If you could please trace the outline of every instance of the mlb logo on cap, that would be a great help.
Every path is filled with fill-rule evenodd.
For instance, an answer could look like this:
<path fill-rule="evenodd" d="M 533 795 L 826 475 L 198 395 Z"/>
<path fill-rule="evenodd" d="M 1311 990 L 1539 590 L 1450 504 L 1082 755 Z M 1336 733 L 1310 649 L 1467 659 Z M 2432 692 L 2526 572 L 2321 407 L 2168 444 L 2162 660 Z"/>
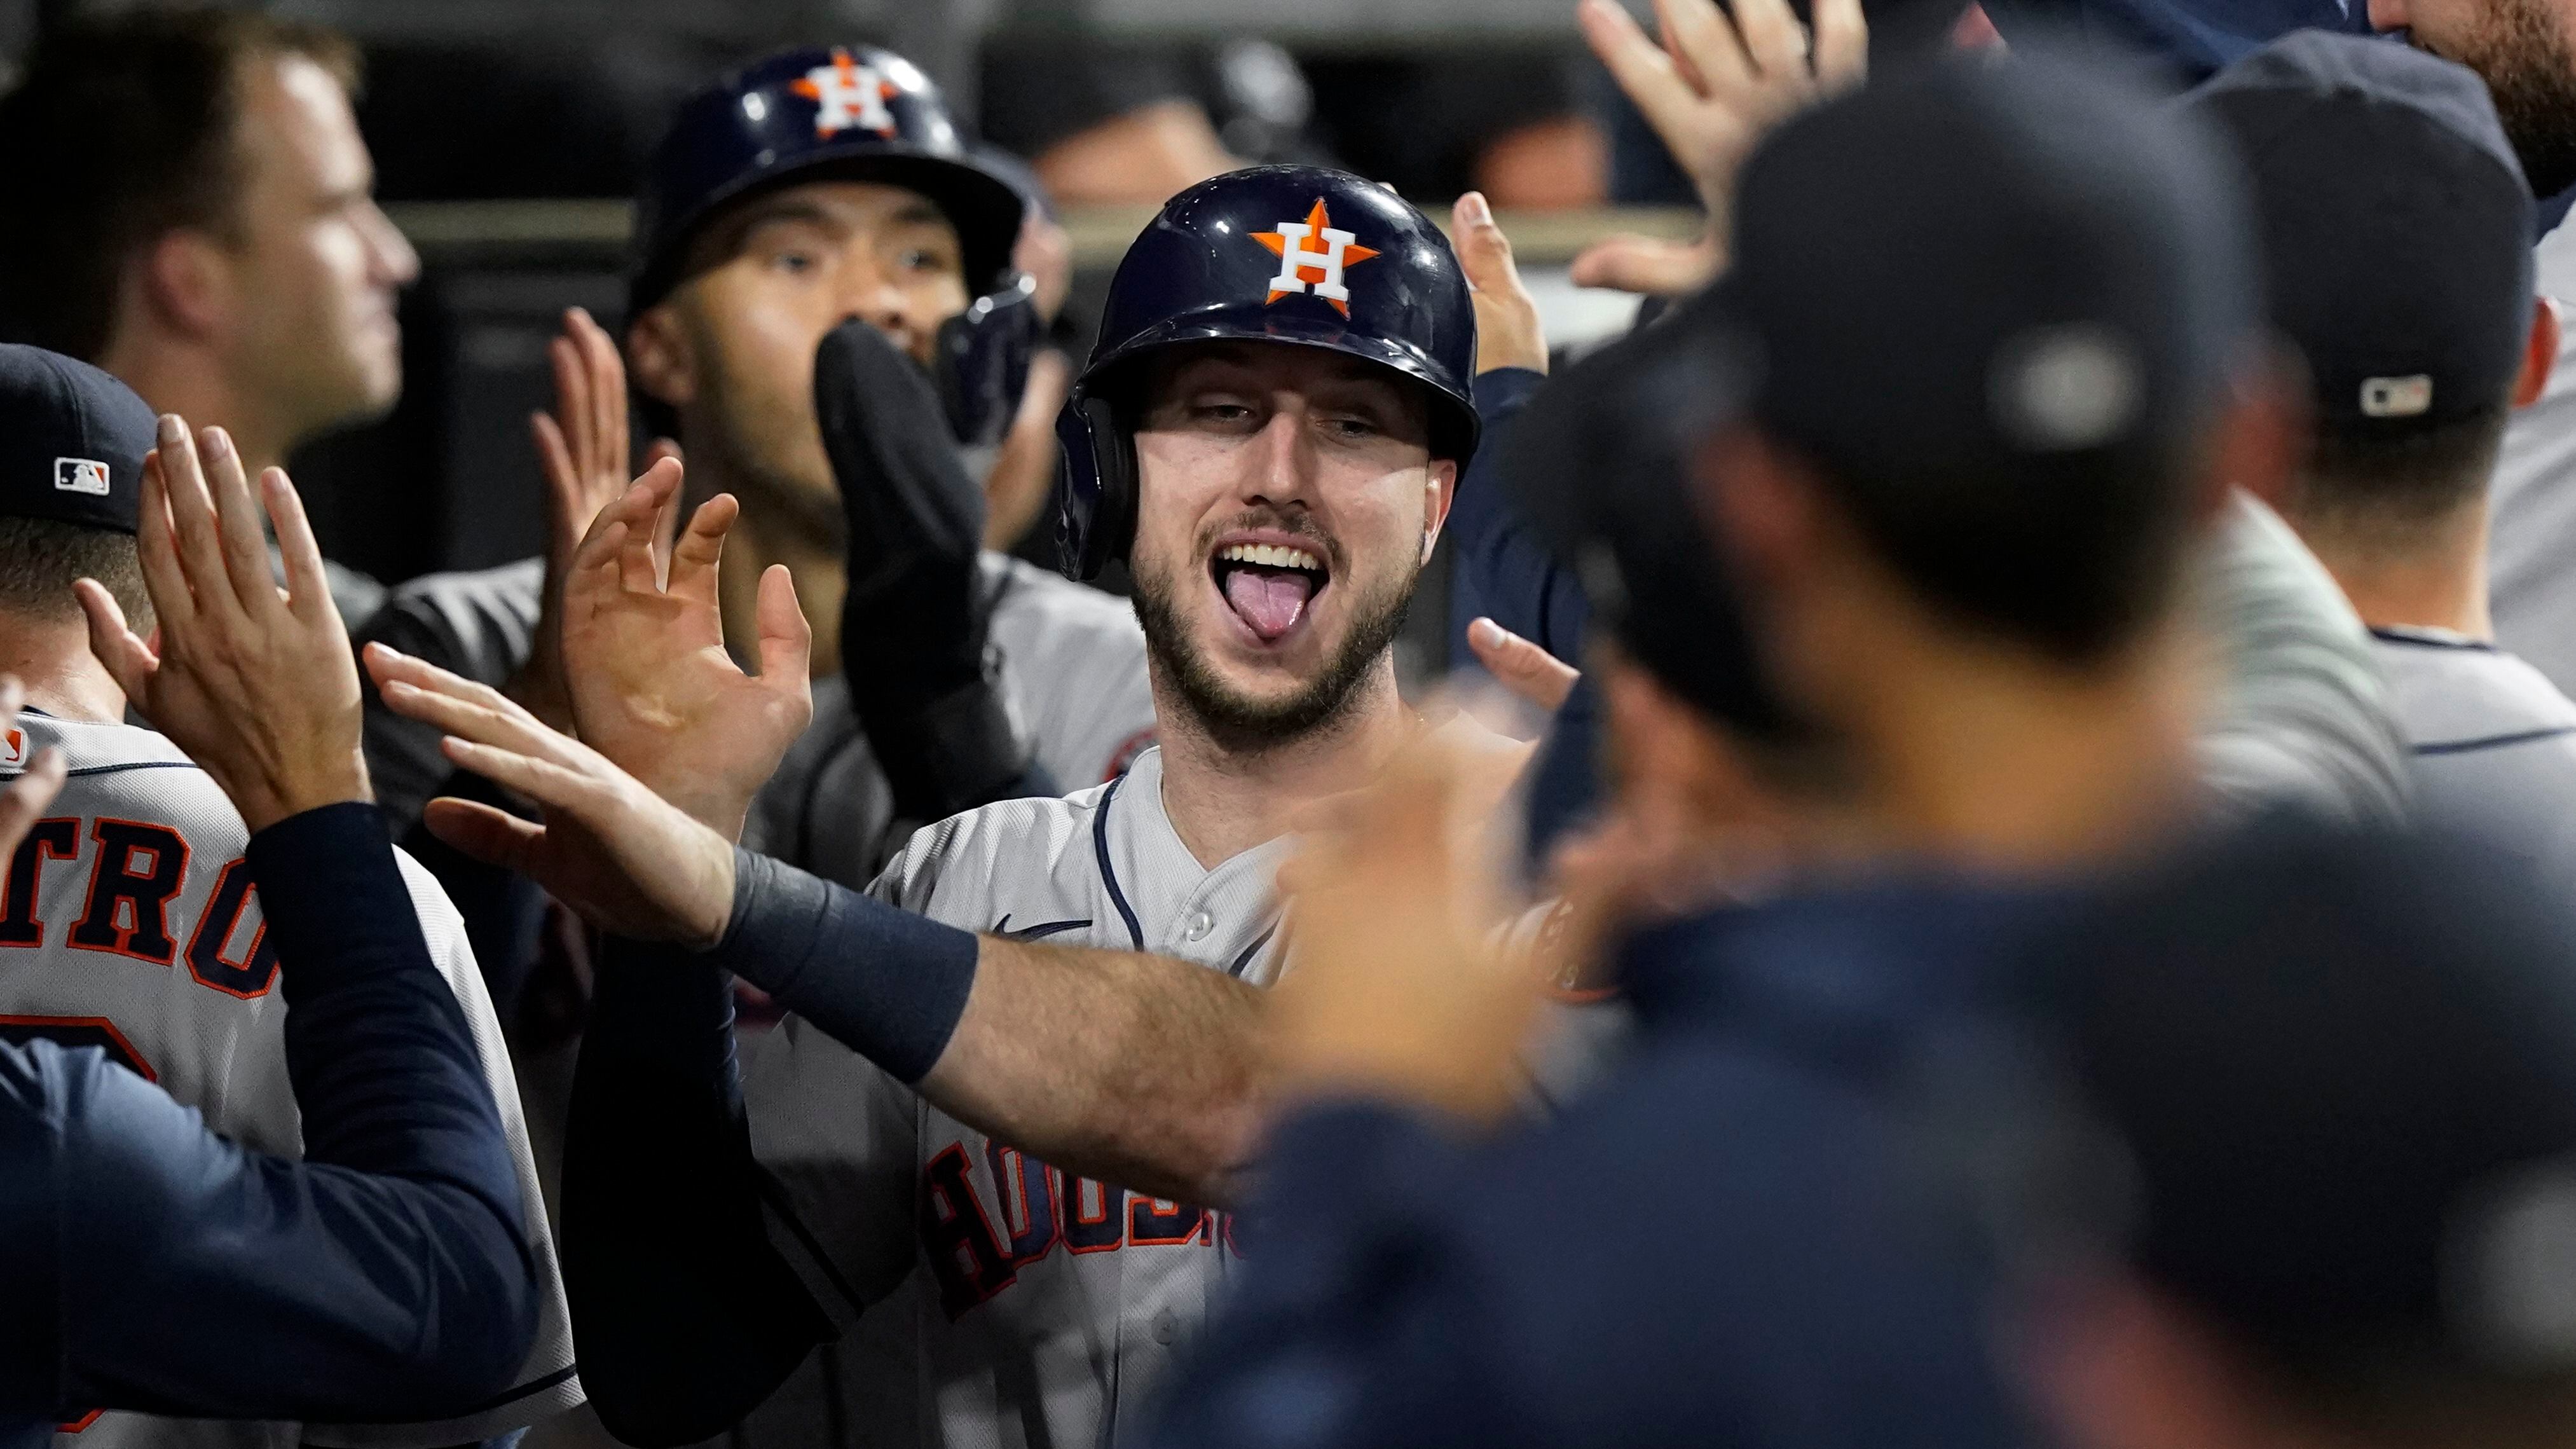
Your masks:
<path fill-rule="evenodd" d="M 105 497 L 111 492 L 110 471 L 108 464 L 97 460 L 69 457 L 57 457 L 54 461 L 54 488 L 58 491 Z"/>

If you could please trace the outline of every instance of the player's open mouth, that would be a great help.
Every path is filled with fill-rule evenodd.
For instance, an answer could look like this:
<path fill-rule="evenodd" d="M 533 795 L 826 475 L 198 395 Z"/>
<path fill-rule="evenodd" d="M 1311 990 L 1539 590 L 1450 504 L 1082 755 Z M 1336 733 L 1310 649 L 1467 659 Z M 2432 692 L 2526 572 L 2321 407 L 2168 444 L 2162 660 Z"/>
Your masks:
<path fill-rule="evenodd" d="M 1259 542 L 1236 542 L 1217 549 L 1210 563 L 1212 580 L 1237 617 L 1263 642 L 1274 642 L 1291 632 L 1307 615 L 1313 601 L 1329 584 L 1329 571 L 1318 554 L 1300 546 Z"/>

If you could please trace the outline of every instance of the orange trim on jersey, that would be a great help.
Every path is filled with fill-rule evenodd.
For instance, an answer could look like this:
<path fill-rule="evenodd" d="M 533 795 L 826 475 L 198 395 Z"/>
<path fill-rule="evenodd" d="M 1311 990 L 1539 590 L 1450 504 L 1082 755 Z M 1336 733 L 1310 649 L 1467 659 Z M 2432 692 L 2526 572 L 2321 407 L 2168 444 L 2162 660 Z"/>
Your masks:
<path fill-rule="evenodd" d="M 184 836 L 166 824 L 101 816 L 92 819 L 91 839 L 99 845 L 82 919 L 67 934 L 66 943 L 75 948 L 124 956 L 166 967 L 175 962 L 179 947 L 169 930 L 169 905 L 183 892 L 190 849 Z M 126 883 L 129 889 L 117 890 L 110 879 L 108 830 L 113 825 L 167 837 L 170 847 L 127 841 L 116 848 L 120 854 L 112 880 Z M 152 900 L 153 931 L 167 947 L 159 952 L 133 949 L 135 938 L 146 933 L 143 893 L 130 887 L 155 885 L 166 875 L 170 884 Z M 134 852 L 151 850 L 154 862 L 148 874 L 138 874 L 129 868 Z M 130 906 L 135 920 L 131 927 L 118 926 L 116 917 Z M 105 922 L 99 922 L 102 899 L 108 902 Z M 112 943 L 97 940 L 102 934 L 114 937 Z M 175 848 L 175 865 L 168 863 Z"/>
<path fill-rule="evenodd" d="M 39 901 L 44 860 L 77 860 L 80 848 L 79 817 L 47 817 L 34 822 L 0 879 L 0 946 L 29 949 L 43 946 L 44 922 L 35 915 Z M 22 874 L 25 895 L 23 924 L 16 920 Z"/>
<path fill-rule="evenodd" d="M 56 1425 L 56 1432 L 64 1434 L 78 1434 L 96 1422 L 105 1411 L 94 1409 L 76 1419 Z"/>
<path fill-rule="evenodd" d="M 244 1000 L 255 1000 L 271 992 L 279 976 L 275 953 L 267 949 L 264 915 L 245 950 L 244 960 L 236 961 L 222 954 L 225 945 L 231 938 L 254 893 L 246 858 L 237 858 L 224 866 L 186 948 L 190 975 L 202 986 Z M 211 928 L 217 932 L 210 942 L 214 964 L 257 980 L 257 987 L 243 990 L 211 978 L 201 965 Z M 257 970 L 265 954 L 266 972 Z M 229 892 L 230 906 L 225 908 Z"/>

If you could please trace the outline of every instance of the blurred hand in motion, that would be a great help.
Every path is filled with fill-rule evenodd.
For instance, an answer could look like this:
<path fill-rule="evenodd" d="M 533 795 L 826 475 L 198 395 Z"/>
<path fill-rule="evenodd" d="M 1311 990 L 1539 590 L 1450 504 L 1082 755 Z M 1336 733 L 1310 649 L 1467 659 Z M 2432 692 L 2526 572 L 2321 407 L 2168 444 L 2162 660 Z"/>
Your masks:
<path fill-rule="evenodd" d="M 1517 1059 L 1542 995 L 1542 977 L 1527 953 L 1500 944 L 1506 905 L 1490 836 L 1482 770 L 1471 748 L 1432 733 L 1400 753 L 1369 788 L 1336 802 L 1334 827 L 1308 834 L 1280 878 L 1290 920 L 1289 969 L 1272 996 L 1273 1065 L 1281 1091 L 1309 1097 L 1356 1093 L 1430 1107 L 1475 1122 L 1492 1122 L 1511 1111 L 1521 1077 Z"/>
<path fill-rule="evenodd" d="M 731 494 L 720 494 L 698 507 L 671 545 L 666 580 L 657 566 L 653 543 L 661 515 L 677 509 L 682 465 L 666 457 L 599 513 L 573 559 L 565 581 L 562 634 L 567 686 L 576 732 L 608 762 L 728 840 L 739 838 L 751 799 L 808 724 L 812 714 L 809 672 L 812 636 L 784 565 L 772 566 L 760 580 L 757 609 L 759 673 L 747 675 L 725 648 L 718 592 L 720 553 L 740 506 Z"/>
<path fill-rule="evenodd" d="M 733 845 L 587 746 L 549 727 L 500 692 L 379 644 L 369 644 L 365 661 L 389 709 L 445 731 L 442 749 L 452 762 L 539 804 L 543 823 L 533 823 L 486 804 L 442 796 L 429 802 L 423 819 L 435 836 L 471 857 L 527 876 L 594 926 L 637 940 L 667 941 L 702 950 L 719 942 L 730 920 L 734 882 Z"/>
<path fill-rule="evenodd" d="M 66 777 L 67 762 L 60 749 L 48 747 L 26 762 L 21 773 L 0 794 L 0 861 L 11 860 L 33 825 L 58 794 Z M 0 730 L 15 731 L 13 722 L 26 703 L 23 683 L 14 675 L 0 674 Z"/>
<path fill-rule="evenodd" d="M 1453 204 L 1451 236 L 1470 287 L 1477 328 L 1475 368 L 1479 374 L 1514 366 L 1544 374 L 1548 365 L 1548 348 L 1537 306 L 1520 277 L 1509 240 L 1496 222 L 1485 196 L 1469 190 Z"/>
<path fill-rule="evenodd" d="M 1561 707 L 1581 676 L 1580 671 L 1559 660 L 1535 642 L 1507 630 L 1487 616 L 1473 620 L 1466 633 L 1470 650 L 1490 674 L 1515 697 L 1548 713 Z"/>
<path fill-rule="evenodd" d="M 563 589 L 573 556 L 600 511 L 628 487 L 631 480 L 626 374 L 614 340 L 581 308 L 566 311 L 563 333 L 548 344 L 556 394 L 555 414 L 532 413 L 531 432 L 547 487 L 548 543 L 540 615 L 530 656 L 505 687 L 509 695 L 556 729 L 572 729 L 570 701 L 563 675 L 561 631 Z M 655 457 L 676 449 L 666 441 L 656 444 Z"/>
<path fill-rule="evenodd" d="M 1713 0 L 1655 0 L 1661 44 L 1648 36 L 1615 0 L 1579 0 L 1578 17 L 1587 42 L 1695 184 L 1707 214 L 1708 230 L 1691 244 L 1630 235 L 1607 237 L 1576 257 L 1570 274 L 1578 285 L 1677 297 L 1703 288 L 1722 271 L 1736 176 L 1762 135 L 1800 109 L 1859 84 L 1865 77 L 1868 35 L 1859 0 L 1815 0 L 1813 43 L 1785 0 L 1734 0 L 1732 18 Z"/>
<path fill-rule="evenodd" d="M 158 649 L 134 634 L 110 591 L 93 579 L 74 586 L 88 619 L 91 648 L 139 711 L 173 740 L 227 792 L 253 832 L 295 813 L 333 803 L 373 799 L 360 747 L 361 695 L 346 631 L 331 599 L 319 550 L 300 502 L 283 469 L 266 469 L 259 487 L 283 563 L 285 588 L 275 584 L 268 545 L 238 449 L 222 428 L 209 428 L 193 437 L 183 420 L 166 414 L 141 480 L 138 550 L 158 626 Z"/>

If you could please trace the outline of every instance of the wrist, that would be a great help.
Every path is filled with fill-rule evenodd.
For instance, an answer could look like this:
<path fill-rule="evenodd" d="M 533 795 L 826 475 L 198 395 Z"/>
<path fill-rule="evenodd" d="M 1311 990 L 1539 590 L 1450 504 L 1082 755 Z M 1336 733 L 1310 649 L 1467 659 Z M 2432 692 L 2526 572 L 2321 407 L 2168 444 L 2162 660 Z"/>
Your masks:
<path fill-rule="evenodd" d="M 307 812 L 343 804 L 372 804 L 374 799 L 362 751 L 352 747 L 345 757 L 331 756 L 315 761 L 299 762 L 296 768 L 281 777 L 235 788 L 227 781 L 227 788 L 248 830 L 255 833 Z"/>

